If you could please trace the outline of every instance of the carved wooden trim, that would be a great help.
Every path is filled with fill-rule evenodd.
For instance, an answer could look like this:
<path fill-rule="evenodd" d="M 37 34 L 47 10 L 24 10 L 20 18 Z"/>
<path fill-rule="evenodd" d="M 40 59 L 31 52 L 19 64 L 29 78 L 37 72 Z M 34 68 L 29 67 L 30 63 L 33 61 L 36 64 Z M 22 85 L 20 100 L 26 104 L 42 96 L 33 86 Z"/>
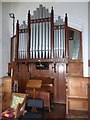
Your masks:
<path fill-rule="evenodd" d="M 54 56 L 54 13 L 53 8 L 52 6 L 51 15 L 51 58 L 55 57 Z"/>
<path fill-rule="evenodd" d="M 18 53 L 19 41 L 19 20 L 17 20 L 16 27 L 16 46 L 15 55 L 15 59 L 18 59 Z"/>
<path fill-rule="evenodd" d="M 30 29 L 31 24 L 30 19 L 30 9 L 28 12 L 28 36 L 27 49 L 27 57 L 29 60 L 30 56 L 30 38 L 31 34 Z"/>
<path fill-rule="evenodd" d="M 67 12 L 65 15 L 65 55 L 63 55 L 63 59 L 64 57 L 68 58 L 69 54 L 67 53 L 69 53 L 68 48 L 69 48 L 68 39 L 68 29 L 67 31 L 68 25 L 68 21 Z"/>
<path fill-rule="evenodd" d="M 90 60 L 88 60 L 88 65 L 90 68 Z"/>

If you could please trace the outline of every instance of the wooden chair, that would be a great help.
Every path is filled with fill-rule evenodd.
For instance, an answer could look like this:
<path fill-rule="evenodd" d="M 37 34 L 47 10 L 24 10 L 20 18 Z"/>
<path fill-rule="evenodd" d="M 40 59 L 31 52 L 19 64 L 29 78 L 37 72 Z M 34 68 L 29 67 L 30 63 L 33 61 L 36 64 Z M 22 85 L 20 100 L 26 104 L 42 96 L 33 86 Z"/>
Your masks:
<path fill-rule="evenodd" d="M 7 118 L 19 118 L 23 113 L 25 109 L 26 99 L 26 94 L 20 93 L 16 93 L 4 92 L 2 98 L 2 117 Z"/>

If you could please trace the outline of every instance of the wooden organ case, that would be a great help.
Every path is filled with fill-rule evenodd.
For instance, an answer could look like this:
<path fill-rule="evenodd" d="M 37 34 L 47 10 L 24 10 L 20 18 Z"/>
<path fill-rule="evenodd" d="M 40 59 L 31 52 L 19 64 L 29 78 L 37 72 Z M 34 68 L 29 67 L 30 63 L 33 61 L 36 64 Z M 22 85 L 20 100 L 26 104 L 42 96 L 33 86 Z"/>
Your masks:
<path fill-rule="evenodd" d="M 12 78 L 12 89 L 14 85 L 14 81 L 18 81 L 18 92 L 25 92 L 26 88 L 26 85 L 29 79 L 33 78 L 42 77 L 54 78 L 54 88 L 53 86 L 54 92 L 54 102 L 63 103 L 67 102 L 66 101 L 66 82 L 65 78 L 68 73 L 69 75 L 76 74 L 80 74 L 82 77 L 82 47 L 81 42 L 82 36 L 82 32 L 74 28 L 68 26 L 68 18 L 66 13 L 65 15 L 65 19 L 59 16 L 58 17 L 54 17 L 54 11 L 52 6 L 51 13 L 49 13 L 49 10 L 41 5 L 33 12 L 33 15 L 30 14 L 30 9 L 28 12 L 28 18 L 27 22 L 24 21 L 23 23 L 19 25 L 19 20 L 17 20 L 16 29 L 16 35 L 14 35 L 11 39 L 11 54 L 10 61 L 8 69 L 8 73 L 11 74 L 11 71 L 13 71 Z M 76 69 L 80 69 L 79 73 Z"/>

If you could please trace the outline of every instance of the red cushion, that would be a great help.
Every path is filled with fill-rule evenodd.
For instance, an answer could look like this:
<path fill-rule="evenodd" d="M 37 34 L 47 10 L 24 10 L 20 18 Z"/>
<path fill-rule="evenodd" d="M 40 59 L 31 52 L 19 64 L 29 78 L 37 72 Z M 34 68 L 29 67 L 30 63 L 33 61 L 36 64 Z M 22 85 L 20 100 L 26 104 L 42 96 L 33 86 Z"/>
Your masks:
<path fill-rule="evenodd" d="M 2 117 L 11 118 L 15 117 L 15 110 L 12 108 L 10 108 L 6 110 L 2 113 Z"/>

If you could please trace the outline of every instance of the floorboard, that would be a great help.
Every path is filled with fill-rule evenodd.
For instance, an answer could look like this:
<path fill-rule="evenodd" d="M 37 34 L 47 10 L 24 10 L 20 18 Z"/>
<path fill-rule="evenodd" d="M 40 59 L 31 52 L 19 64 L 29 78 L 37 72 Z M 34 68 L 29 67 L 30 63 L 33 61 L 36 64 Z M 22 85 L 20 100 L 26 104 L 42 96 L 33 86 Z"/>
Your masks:
<path fill-rule="evenodd" d="M 63 104 L 56 103 L 52 106 L 54 107 L 51 107 L 51 111 L 50 112 L 48 111 L 44 111 L 44 118 L 59 118 L 57 119 L 61 118 L 65 118 L 65 105 Z"/>
<path fill-rule="evenodd" d="M 43 113 L 43 117 L 40 117 L 40 119 L 37 120 L 87 120 L 88 120 L 87 112 L 83 111 L 72 111 L 74 110 L 70 111 L 69 110 L 69 115 L 66 115 L 65 108 L 66 110 L 66 108 L 65 104 L 54 103 L 52 107 L 51 106 L 51 110 L 50 112 L 48 108 L 44 108 Z M 28 118 L 28 120 L 30 116 L 31 117 L 30 113 L 29 115 L 30 110 L 27 115 L 26 113 L 26 118 Z M 29 119 L 32 120 L 36 120 L 38 119 L 35 118 L 34 119 Z M 19 120 L 23 120 L 25 119 L 21 119 Z M 34 115 L 32 116 L 35 117 Z"/>

